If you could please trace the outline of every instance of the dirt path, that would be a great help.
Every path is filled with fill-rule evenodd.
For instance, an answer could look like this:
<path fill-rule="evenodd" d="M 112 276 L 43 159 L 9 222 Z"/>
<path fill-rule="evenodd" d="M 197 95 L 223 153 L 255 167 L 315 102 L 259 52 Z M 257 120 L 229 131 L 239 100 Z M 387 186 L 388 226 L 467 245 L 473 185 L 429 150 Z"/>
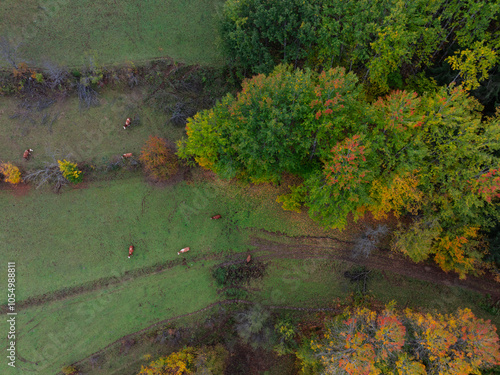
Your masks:
<path fill-rule="evenodd" d="M 387 250 L 379 250 L 367 257 L 362 256 L 354 257 L 351 249 L 352 243 L 328 237 L 304 237 L 292 238 L 266 232 L 266 239 L 257 236 L 253 237 L 251 244 L 257 248 L 261 260 L 270 260 L 278 258 L 295 259 L 333 259 L 365 266 L 370 269 L 377 269 L 433 283 L 461 287 L 484 294 L 490 294 L 494 300 L 500 299 L 500 284 L 494 281 L 492 275 L 486 274 L 481 277 L 468 276 L 465 280 L 460 280 L 457 273 L 446 273 L 432 263 L 415 263 L 401 255 Z M 288 240 L 286 244 L 282 241 L 284 237 Z"/>
<path fill-rule="evenodd" d="M 360 256 L 354 258 L 352 250 L 352 242 L 342 240 L 330 237 L 290 237 L 260 230 L 252 238 L 250 244 L 256 248 L 252 252 L 254 259 L 266 261 L 276 259 L 314 259 L 337 260 L 365 266 L 370 269 L 376 269 L 425 281 L 448 286 L 456 286 L 468 289 L 485 295 L 489 293 L 495 301 L 500 299 L 500 284 L 494 281 L 492 276 L 487 274 L 480 277 L 469 276 L 464 280 L 460 280 L 456 273 L 446 273 L 431 263 L 415 263 L 399 254 L 394 253 L 388 250 L 379 250 L 368 257 Z M 18 308 L 26 308 L 41 305 L 55 301 L 65 299 L 81 294 L 90 292 L 100 288 L 118 284 L 138 278 L 166 271 L 176 266 L 185 265 L 185 261 L 181 259 L 128 272 L 119 278 L 115 277 L 97 280 L 80 286 L 29 298 L 18 303 Z M 246 253 L 242 254 L 223 255 L 217 254 L 189 258 L 191 262 L 195 262 L 219 259 L 226 265 L 243 262 L 246 257 Z M 0 309 L 0 313 L 6 312 L 7 305 L 3 305 Z"/>

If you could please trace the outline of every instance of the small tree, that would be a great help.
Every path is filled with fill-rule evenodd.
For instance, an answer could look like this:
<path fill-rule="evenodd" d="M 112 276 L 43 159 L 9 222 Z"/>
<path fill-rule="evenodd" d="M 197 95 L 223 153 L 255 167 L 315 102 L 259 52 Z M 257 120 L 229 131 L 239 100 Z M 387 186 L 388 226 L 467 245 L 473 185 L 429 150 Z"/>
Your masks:
<path fill-rule="evenodd" d="M 159 180 L 165 180 L 177 173 L 178 169 L 178 161 L 173 151 L 169 149 L 165 139 L 155 136 L 150 136 L 150 137 L 143 147 L 139 158 L 142 163 L 147 174 L 154 179 Z"/>
<path fill-rule="evenodd" d="M 59 168 L 65 178 L 69 181 L 76 184 L 77 183 L 81 182 L 83 180 L 82 171 L 79 170 L 76 164 L 71 162 L 64 159 L 63 161 L 59 160 L 58 159 Z"/>
<path fill-rule="evenodd" d="M 166 357 L 161 357 L 157 360 L 152 362 L 146 367 L 142 366 L 139 375 L 164 375 L 168 374 L 177 375 L 183 375 L 192 374 L 194 370 L 194 362 L 196 354 L 194 348 L 187 347 L 177 352 L 172 353 Z"/>
<path fill-rule="evenodd" d="M 255 349 L 259 347 L 268 347 L 272 340 L 273 331 L 270 319 L 270 313 L 261 306 L 260 305 L 256 305 L 249 310 L 240 313 L 236 315 L 236 330 L 241 339 L 246 343 L 250 345 Z"/>
<path fill-rule="evenodd" d="M 4 176 L 5 181 L 15 185 L 21 182 L 22 182 L 21 175 L 19 168 L 15 166 L 12 163 L 9 162 L 5 163 L 0 163 L 0 174 Z"/>

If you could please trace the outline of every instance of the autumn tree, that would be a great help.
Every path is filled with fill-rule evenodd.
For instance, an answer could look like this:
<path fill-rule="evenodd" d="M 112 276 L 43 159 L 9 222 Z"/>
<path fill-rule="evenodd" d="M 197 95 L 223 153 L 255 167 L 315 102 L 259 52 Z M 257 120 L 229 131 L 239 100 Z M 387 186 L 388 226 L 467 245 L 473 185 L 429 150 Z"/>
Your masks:
<path fill-rule="evenodd" d="M 142 163 L 147 174 L 154 179 L 159 180 L 165 180 L 177 173 L 178 169 L 178 161 L 173 151 L 169 148 L 165 139 L 155 136 L 150 136 L 143 147 L 139 158 Z"/>
<path fill-rule="evenodd" d="M 81 182 L 83 179 L 83 173 L 80 169 L 79 171 L 77 164 L 66 160 L 66 159 L 62 160 L 58 160 L 59 169 L 65 179 L 75 184 Z"/>
<path fill-rule="evenodd" d="M 179 351 L 171 353 L 169 356 L 161 357 L 157 360 L 152 362 L 147 366 L 142 366 L 138 375 L 185 375 L 192 374 L 195 369 L 194 362 L 196 353 L 195 348 L 187 347 Z"/>
<path fill-rule="evenodd" d="M 495 169 L 499 161 L 495 154 L 500 146 L 500 133 L 496 118 L 481 122 L 480 105 L 460 87 L 451 86 L 422 97 L 403 91 L 397 91 L 373 103 L 370 114 L 374 126 L 369 136 L 378 158 L 375 178 L 370 188 L 371 201 L 366 208 L 372 212 L 376 218 L 383 218 L 391 211 L 397 216 L 406 213 L 421 217 L 407 228 L 400 228 L 396 233 L 393 246 L 408 255 L 416 262 L 432 256 L 443 269 L 456 271 L 463 277 L 477 269 L 484 252 L 479 249 L 481 242 L 477 240 L 478 229 L 491 227 L 499 215 L 495 201 L 496 188 Z"/>
<path fill-rule="evenodd" d="M 331 149 L 330 153 L 323 161 L 323 170 L 310 178 L 305 182 L 308 192 L 306 199 L 306 204 L 309 208 L 309 214 L 325 226 L 342 229 L 346 226 L 348 214 L 353 212 L 355 220 L 363 214 L 363 207 L 371 203 L 369 192 L 370 184 L 374 177 L 370 161 L 365 155 L 371 152 L 370 143 L 362 136 L 357 134 L 350 138 L 346 138 Z"/>
<path fill-rule="evenodd" d="M 3 175 L 3 179 L 7 182 L 14 185 L 19 183 L 22 182 L 21 174 L 19 168 L 11 163 L 9 162 L 5 162 L 7 163 L 0 163 L 0 175 Z"/>
<path fill-rule="evenodd" d="M 188 139 L 180 142 L 178 154 L 181 158 L 193 157 L 197 163 L 212 170 L 224 178 L 241 177 L 255 182 L 272 181 L 279 181 L 283 173 L 287 172 L 303 176 L 318 168 L 321 155 L 335 145 L 337 139 L 352 131 L 354 127 L 359 126 L 357 118 L 361 116 L 360 87 L 356 85 L 357 79 L 353 74 L 346 74 L 345 69 L 332 69 L 318 75 L 308 70 L 293 70 L 288 66 L 278 66 L 269 76 L 259 75 L 243 82 L 242 91 L 235 97 L 228 95 L 212 109 L 203 111 L 189 119 L 186 127 Z"/>
<path fill-rule="evenodd" d="M 437 314 L 423 314 L 406 309 L 403 313 L 397 311 L 391 302 L 382 313 L 363 308 L 348 310 L 342 315 L 327 324 L 325 332 L 322 338 L 312 343 L 312 349 L 325 367 L 325 374 L 378 374 L 395 372 L 401 374 L 457 374 L 477 373 L 478 369 L 491 367 L 500 363 L 500 346 L 496 328 L 491 322 L 476 318 L 469 309 L 458 310 L 456 314 L 447 315 Z"/>
<path fill-rule="evenodd" d="M 189 347 L 185 347 L 181 350 L 174 352 L 167 356 L 163 356 L 156 360 L 151 362 L 148 366 L 142 366 L 138 375 L 177 375 L 200 374 L 220 374 L 224 373 L 225 363 L 229 353 L 221 344 L 213 346 L 204 346 L 199 348 Z"/>

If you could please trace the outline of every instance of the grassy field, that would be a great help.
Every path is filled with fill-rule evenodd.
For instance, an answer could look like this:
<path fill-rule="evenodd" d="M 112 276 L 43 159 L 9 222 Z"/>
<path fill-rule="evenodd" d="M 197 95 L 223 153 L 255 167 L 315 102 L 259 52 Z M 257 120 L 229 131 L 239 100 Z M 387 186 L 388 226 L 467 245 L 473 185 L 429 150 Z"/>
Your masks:
<path fill-rule="evenodd" d="M 2 230 L 2 256 L 8 255 L 18 262 L 18 279 L 22 286 L 18 294 L 19 300 L 113 276 L 122 276 L 125 272 L 164 263 L 178 258 L 177 251 L 188 245 L 193 249 L 186 257 L 213 253 L 243 251 L 248 249 L 247 241 L 252 232 L 244 228 L 263 228 L 295 235 L 311 233 L 307 228 L 316 226 L 304 215 L 284 212 L 274 200 L 278 191 L 270 189 L 258 198 L 248 193 L 246 187 L 237 187 L 221 181 L 217 183 L 183 182 L 177 185 L 160 188 L 144 183 L 142 177 L 138 176 L 124 180 L 93 182 L 88 188 L 69 190 L 59 195 L 33 190 L 21 199 L 5 191 L 0 192 L 3 217 L 8 219 Z M 136 252 L 132 261 L 126 257 L 129 244 L 135 244 Z M 225 220 L 213 221 L 209 218 L 216 213 L 222 214 Z"/>
<path fill-rule="evenodd" d="M 120 64 L 133 61 L 138 62 L 160 57 L 167 56 L 180 62 L 216 65 L 221 63 L 221 55 L 217 43 L 216 16 L 224 0 L 160 0 L 142 1 L 124 0 L 120 1 L 92 0 L 73 1 L 65 0 L 28 0 L 20 2 L 15 0 L 7 0 L 0 3 L 0 36 L 7 36 L 14 44 L 21 43 L 19 54 L 20 60 L 29 61 L 32 65 L 41 66 L 46 61 L 51 61 L 59 64 L 78 68 L 91 57 L 99 64 Z"/>
<path fill-rule="evenodd" d="M 222 294 L 218 295 L 210 275 L 212 267 L 220 261 L 188 260 L 188 263 L 154 274 L 126 278 L 120 283 L 84 293 L 61 300 L 23 309 L 18 316 L 19 342 L 24 344 L 18 348 L 18 356 L 29 361 L 22 362 L 14 373 L 54 374 L 64 365 L 85 358 L 119 338 L 166 319 L 195 311 L 224 298 Z M 268 262 L 266 275 L 262 280 L 251 282 L 248 299 L 268 305 L 306 307 L 313 308 L 333 306 L 357 290 L 358 286 L 345 279 L 342 274 L 354 265 L 345 262 L 304 260 L 281 260 Z M 387 273 L 382 275 L 376 272 L 368 283 L 368 288 L 375 298 L 385 302 L 395 299 L 400 307 L 435 309 L 443 313 L 452 312 L 459 307 L 470 307 L 478 317 L 490 319 L 499 324 L 500 317 L 490 316 L 478 307 L 481 296 L 455 288 L 435 285 Z M 143 354 L 161 351 L 161 346 L 147 343 L 142 350 L 139 345 L 129 356 L 120 349 L 121 343 L 100 354 L 101 370 L 95 374 L 135 374 L 146 361 L 136 352 L 143 350 Z M 203 313 L 182 320 L 187 324 L 200 323 L 209 315 Z M 0 367 L 0 372 L 6 364 L 2 363 Z M 3 320 L 0 329 L 5 329 Z"/>
<path fill-rule="evenodd" d="M 0 121 L 2 130 L 0 134 L 0 160 L 8 161 L 28 167 L 40 166 L 47 162 L 53 162 L 54 158 L 69 157 L 76 161 L 86 161 L 102 164 L 128 151 L 138 155 L 142 146 L 149 135 L 156 135 L 172 139 L 179 139 L 184 132 L 183 128 L 167 126 L 167 115 L 156 111 L 142 104 L 144 94 L 140 88 L 124 93 L 106 89 L 101 96 L 101 105 L 82 111 L 79 107 L 78 99 L 74 97 L 56 102 L 51 106 L 41 111 L 35 109 L 29 110 L 19 108 L 19 101 L 13 98 L 1 98 L 0 103 Z M 28 147 L 35 150 L 32 160 L 27 165 L 22 158 L 23 151 Z M 141 119 L 127 130 L 122 129 L 126 117 L 136 117 Z"/>
<path fill-rule="evenodd" d="M 9 371 L 4 360 L 0 366 L 0 373 L 26 374 L 31 373 L 42 374 L 55 374 L 66 364 L 71 363 L 88 356 L 112 342 L 128 334 L 170 317 L 196 311 L 217 300 L 216 290 L 211 286 L 210 273 L 203 271 L 212 264 L 197 264 L 193 266 L 178 267 L 161 273 L 124 281 L 119 284 L 66 299 L 23 310 L 17 315 L 18 339 L 18 358 L 25 358 L 27 362 L 18 361 L 18 365 L 15 371 Z M 6 328 L 3 321 L 2 328 Z"/>

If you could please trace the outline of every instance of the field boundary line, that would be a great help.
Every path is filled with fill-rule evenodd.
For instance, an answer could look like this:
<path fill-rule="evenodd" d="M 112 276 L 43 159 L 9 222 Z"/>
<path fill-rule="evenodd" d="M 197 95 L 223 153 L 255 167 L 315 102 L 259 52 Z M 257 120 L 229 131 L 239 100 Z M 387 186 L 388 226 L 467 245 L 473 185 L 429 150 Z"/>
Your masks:
<path fill-rule="evenodd" d="M 109 344 L 103 348 L 84 358 L 72 364 L 73 365 L 78 365 L 90 358 L 101 354 L 113 346 L 123 341 L 151 330 L 155 327 L 166 324 L 172 321 L 204 312 L 214 307 L 218 306 L 235 304 L 254 305 L 258 303 L 257 302 L 239 299 L 231 299 L 229 300 L 225 300 L 212 303 L 205 307 L 196 311 L 176 316 L 160 321 L 140 330 L 122 337 Z M 283 306 L 269 305 L 271 306 L 261 305 L 272 310 L 292 310 L 296 311 L 319 312 L 329 311 L 331 312 L 340 313 L 344 310 L 337 308 L 332 308 L 328 307 L 322 308 L 312 308 L 289 306 Z"/>

